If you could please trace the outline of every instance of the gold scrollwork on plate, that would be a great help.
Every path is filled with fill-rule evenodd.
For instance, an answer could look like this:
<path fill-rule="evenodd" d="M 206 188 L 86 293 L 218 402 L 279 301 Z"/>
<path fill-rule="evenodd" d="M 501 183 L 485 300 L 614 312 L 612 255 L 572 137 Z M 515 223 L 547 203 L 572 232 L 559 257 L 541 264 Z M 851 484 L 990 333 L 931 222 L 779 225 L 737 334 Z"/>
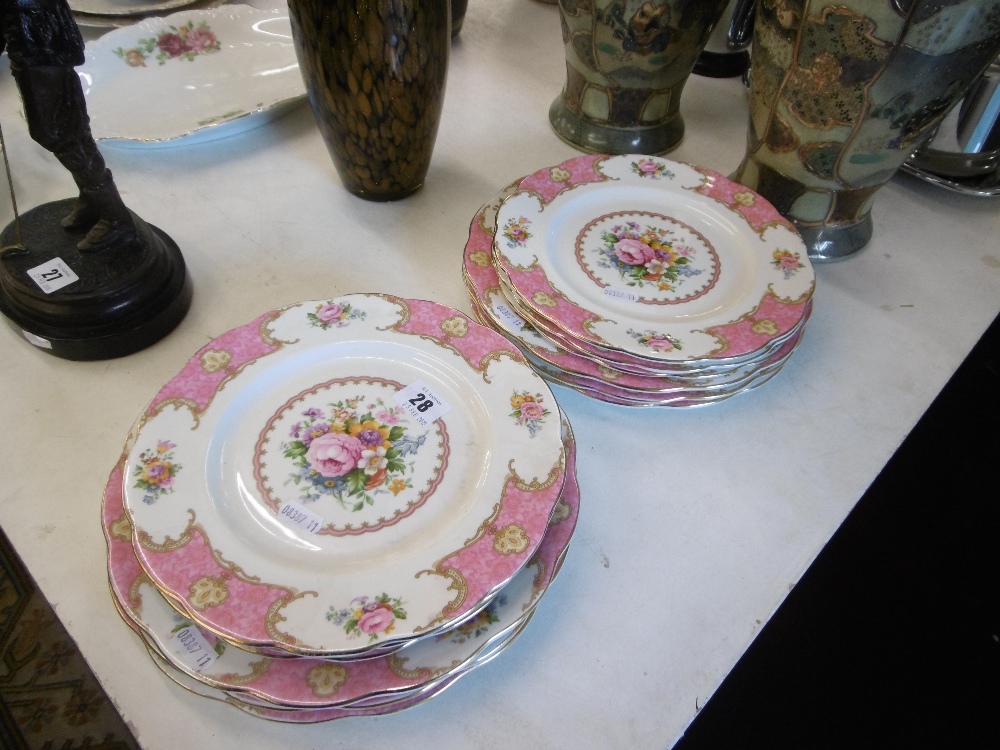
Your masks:
<path fill-rule="evenodd" d="M 318 697 L 327 697 L 335 695 L 342 685 L 346 683 L 350 675 L 349 670 L 342 664 L 330 662 L 311 667 L 304 678 L 312 693 Z"/>
<path fill-rule="evenodd" d="M 447 337 L 456 338 L 460 338 L 466 336 L 469 332 L 469 327 L 467 319 L 459 314 L 445 319 L 440 322 L 439 326 L 441 330 Z"/>
<path fill-rule="evenodd" d="M 493 549 L 500 555 L 520 554 L 528 547 L 530 540 L 523 526 L 516 524 L 510 524 L 501 528 L 491 528 L 490 533 L 494 536 Z"/>
<path fill-rule="evenodd" d="M 562 472 L 565 465 L 565 449 L 561 449 L 559 457 L 557 461 L 550 470 L 549 474 L 545 478 L 541 480 L 537 477 L 533 477 L 531 481 L 527 482 L 519 476 L 514 468 L 514 459 L 511 459 L 508 464 L 508 480 L 512 480 L 517 488 L 526 492 L 534 492 L 546 490 L 554 485 L 562 476 Z"/>
<path fill-rule="evenodd" d="M 199 358 L 201 365 L 203 371 L 212 374 L 226 369 L 232 361 L 232 353 L 225 349 L 208 349 L 203 351 Z"/>
<path fill-rule="evenodd" d="M 244 686 L 253 682 L 267 672 L 274 659 L 267 657 L 262 657 L 260 660 L 252 662 L 248 665 L 249 671 L 245 674 L 227 673 L 214 678 L 228 686 Z"/>
<path fill-rule="evenodd" d="M 265 617 L 265 630 L 272 639 L 278 642 L 293 646 L 300 646 L 304 645 L 301 641 L 279 629 L 279 624 L 288 620 L 280 611 L 296 600 L 308 595 L 318 597 L 318 592 L 312 591 L 306 591 L 297 593 L 289 591 L 288 595 L 279 597 L 270 606 Z"/>
<path fill-rule="evenodd" d="M 427 680 L 436 675 L 433 671 L 425 667 L 421 667 L 417 669 L 407 669 L 405 665 L 409 661 L 410 657 L 401 657 L 394 654 L 387 657 L 386 662 L 387 666 L 394 674 L 403 679 L 408 680 Z"/>
<path fill-rule="evenodd" d="M 488 268 L 492 267 L 492 261 L 490 255 L 484 251 L 477 251 L 472 253 L 468 256 L 469 260 L 476 265 L 483 268 Z"/>
<path fill-rule="evenodd" d="M 550 308 L 554 308 L 558 306 L 558 298 L 541 291 L 535 291 L 532 296 L 532 300 L 539 306 Z"/>
<path fill-rule="evenodd" d="M 229 590 L 225 580 L 229 577 L 225 575 L 217 577 L 203 576 L 190 584 L 187 602 L 194 608 L 200 611 L 223 604 L 229 597 Z"/>
<path fill-rule="evenodd" d="M 754 321 L 751 326 L 751 330 L 756 334 L 760 335 L 775 336 L 779 331 L 779 327 L 773 320 L 766 318 Z"/>
<path fill-rule="evenodd" d="M 468 596 L 468 585 L 463 575 L 452 567 L 443 567 L 439 565 L 434 569 L 424 570 L 417 573 L 417 578 L 425 574 L 432 575 L 438 575 L 450 580 L 447 590 L 455 591 L 456 593 L 452 600 L 442 607 L 441 612 L 424 626 L 415 627 L 414 632 L 419 633 L 433 628 L 437 625 L 450 619 L 452 614 L 460 608 Z M 454 553 L 447 556 L 451 557 Z"/>
<path fill-rule="evenodd" d="M 113 538 L 118 539 L 127 543 L 131 543 L 132 539 L 132 524 L 126 513 L 123 513 L 120 517 L 111 523 L 109 527 L 109 532 Z"/>

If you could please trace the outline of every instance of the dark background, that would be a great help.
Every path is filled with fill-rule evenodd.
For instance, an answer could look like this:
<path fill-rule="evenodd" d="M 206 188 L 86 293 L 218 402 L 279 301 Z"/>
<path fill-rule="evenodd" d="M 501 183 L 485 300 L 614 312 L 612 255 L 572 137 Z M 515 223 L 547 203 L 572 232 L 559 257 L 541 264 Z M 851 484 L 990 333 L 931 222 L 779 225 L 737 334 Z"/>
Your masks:
<path fill-rule="evenodd" d="M 674 750 L 760 748 L 943 748 L 947 749 L 1000 748 L 1000 361 L 1000 317 L 992 325 L 861 500 L 678 743 Z"/>

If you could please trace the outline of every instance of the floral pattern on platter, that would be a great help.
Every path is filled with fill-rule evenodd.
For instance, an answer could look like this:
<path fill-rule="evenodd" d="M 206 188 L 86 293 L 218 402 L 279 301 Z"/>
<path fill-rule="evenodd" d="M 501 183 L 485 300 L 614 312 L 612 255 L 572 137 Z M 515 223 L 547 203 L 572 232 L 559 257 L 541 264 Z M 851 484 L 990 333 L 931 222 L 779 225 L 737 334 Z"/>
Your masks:
<path fill-rule="evenodd" d="M 255 469 L 262 496 L 276 513 L 287 500 L 311 506 L 327 523 L 319 533 L 340 534 L 374 531 L 394 523 L 417 510 L 433 492 L 441 480 L 447 457 L 447 433 L 440 419 L 423 429 L 393 402 L 392 395 L 404 387 L 396 382 L 374 378 L 344 378 L 320 384 L 291 399 L 271 418 L 257 441 Z M 272 474 L 284 484 L 272 483 Z"/>
<path fill-rule="evenodd" d="M 519 218 L 509 220 L 504 226 L 501 233 L 507 240 L 507 246 L 511 248 L 518 247 L 523 247 L 524 243 L 533 236 L 528 230 L 531 221 L 525 217 L 517 217 Z"/>
<path fill-rule="evenodd" d="M 293 426 L 290 435 L 294 440 L 282 444 L 284 456 L 293 460 L 299 471 L 289 477 L 298 486 L 304 485 L 301 500 L 312 503 L 323 494 L 333 495 L 343 508 L 357 512 L 366 504 L 374 504 L 374 492 L 384 485 L 394 495 L 411 486 L 411 480 L 405 477 L 407 455 L 416 454 L 425 441 L 424 435 L 417 438 L 406 435 L 406 428 L 398 424 L 404 412 L 401 408 L 388 406 L 378 397 L 364 414 L 359 407 L 362 397 L 355 397 L 330 403 L 329 415 L 314 406 L 301 412 L 302 420 Z M 379 419 L 372 416 L 376 409 Z"/>
<path fill-rule="evenodd" d="M 446 639 L 451 643 L 459 645 L 481 637 L 489 633 L 491 626 L 501 621 L 499 612 L 507 603 L 507 596 L 501 593 L 475 616 L 455 628 L 440 635 L 438 639 Z"/>
<path fill-rule="evenodd" d="M 335 625 L 343 627 L 350 638 L 361 638 L 367 636 L 368 643 L 376 642 L 381 636 L 390 634 L 393 630 L 397 620 L 406 620 L 406 612 L 403 608 L 403 601 L 399 598 L 390 598 L 385 592 L 373 598 L 364 596 L 353 599 L 349 607 L 338 610 L 332 606 L 327 613 L 326 618 Z"/>
<path fill-rule="evenodd" d="M 183 59 L 192 62 L 198 55 L 214 53 L 221 51 L 221 45 L 208 23 L 204 21 L 197 24 L 190 21 L 180 26 L 170 26 L 156 37 L 152 38 L 138 39 L 135 47 L 126 49 L 122 47 L 114 49 L 113 53 L 123 60 L 129 67 L 146 67 L 146 61 L 154 55 L 160 66 L 173 59 Z"/>
<path fill-rule="evenodd" d="M 136 482 L 134 487 L 144 491 L 143 501 L 148 504 L 153 504 L 161 495 L 173 493 L 174 489 L 173 485 L 175 477 L 182 467 L 173 461 L 174 457 L 173 450 L 177 445 L 167 440 L 158 440 L 156 448 L 142 451 L 139 456 L 139 462 L 134 471 Z"/>
<path fill-rule="evenodd" d="M 782 271 L 785 279 L 789 279 L 806 265 L 801 260 L 800 253 L 784 249 L 780 249 L 773 252 L 773 259 L 771 263 L 775 269 Z"/>
<path fill-rule="evenodd" d="M 341 328 L 349 325 L 351 320 L 363 320 L 367 317 L 365 311 L 355 308 L 349 303 L 341 305 L 331 300 L 317 306 L 315 311 L 306 315 L 310 324 L 323 330 L 327 330 L 333 327 Z"/>
<path fill-rule="evenodd" d="M 683 348 L 680 341 L 674 337 L 648 329 L 640 332 L 630 328 L 627 332 L 632 338 L 642 345 L 659 352 L 681 351 Z"/>
<path fill-rule="evenodd" d="M 641 177 L 648 178 L 655 180 L 665 177 L 671 179 L 675 179 L 675 174 L 667 168 L 665 164 L 649 158 L 631 162 L 631 167 L 633 172 Z"/>
<path fill-rule="evenodd" d="M 628 211 L 607 214 L 591 221 L 577 234 L 576 255 L 578 263 L 592 281 L 604 288 L 625 286 L 638 293 L 639 301 L 650 304 L 674 304 L 692 300 L 704 294 L 713 287 L 718 278 L 720 265 L 715 250 L 700 233 L 676 219 L 646 211 Z"/>
<path fill-rule="evenodd" d="M 543 397 L 537 393 L 533 395 L 526 391 L 517 391 L 511 397 L 511 403 L 513 410 L 510 415 L 515 418 L 518 423 L 526 426 L 530 437 L 534 438 L 541 429 L 545 418 L 550 415 L 550 411 L 542 405 Z"/>

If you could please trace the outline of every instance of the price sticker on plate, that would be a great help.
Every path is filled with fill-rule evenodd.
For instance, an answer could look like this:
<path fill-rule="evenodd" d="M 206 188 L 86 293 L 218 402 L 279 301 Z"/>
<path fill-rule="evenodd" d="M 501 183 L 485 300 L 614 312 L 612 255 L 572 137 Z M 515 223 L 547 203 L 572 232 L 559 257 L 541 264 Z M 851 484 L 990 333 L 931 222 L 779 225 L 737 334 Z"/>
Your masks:
<path fill-rule="evenodd" d="M 173 652 L 190 668 L 199 672 L 209 669 L 215 662 L 218 656 L 214 649 L 194 625 L 188 625 L 176 631 L 171 634 L 171 644 Z"/>
<path fill-rule="evenodd" d="M 451 410 L 452 406 L 432 391 L 423 381 L 416 381 L 410 385 L 394 394 L 395 401 L 416 421 L 422 426 L 428 426 Z"/>
<path fill-rule="evenodd" d="M 524 329 L 526 325 L 526 321 L 519 316 L 503 303 L 497 303 L 494 307 L 495 312 L 497 313 L 503 323 L 507 325 L 512 329 L 516 331 L 520 331 Z"/>
<path fill-rule="evenodd" d="M 605 296 L 629 303 L 637 303 L 640 299 L 639 295 L 635 292 L 628 290 L 612 287 L 604 287 L 603 291 Z"/>
<path fill-rule="evenodd" d="M 312 511 L 294 502 L 288 501 L 283 504 L 279 511 L 279 516 L 290 525 L 294 526 L 303 530 L 310 534 L 316 534 L 324 525 L 324 518 Z"/>

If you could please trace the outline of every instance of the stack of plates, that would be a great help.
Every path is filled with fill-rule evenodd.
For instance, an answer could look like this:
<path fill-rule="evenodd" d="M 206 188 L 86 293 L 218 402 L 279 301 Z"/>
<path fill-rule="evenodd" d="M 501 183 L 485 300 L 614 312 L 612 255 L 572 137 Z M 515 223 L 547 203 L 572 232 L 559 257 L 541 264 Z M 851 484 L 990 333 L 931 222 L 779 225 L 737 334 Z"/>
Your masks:
<path fill-rule="evenodd" d="M 389 713 L 419 704 L 498 655 L 522 632 L 563 561 L 579 509 L 574 440 L 547 387 L 504 338 L 444 305 L 383 295 L 352 295 L 282 308 L 227 333 L 210 343 L 162 388 L 135 427 L 106 487 L 103 510 L 112 594 L 123 619 L 143 638 L 155 662 L 184 687 L 266 718 L 299 723 Z"/>
<path fill-rule="evenodd" d="M 815 276 L 798 232 L 762 196 L 711 171 L 655 157 L 588 155 L 539 171 L 506 188 L 474 218 L 464 256 L 465 277 L 477 318 L 515 342 L 533 368 L 547 379 L 605 401 L 626 405 L 696 406 L 714 403 L 763 384 L 778 372 L 799 342 L 811 310 Z"/>

